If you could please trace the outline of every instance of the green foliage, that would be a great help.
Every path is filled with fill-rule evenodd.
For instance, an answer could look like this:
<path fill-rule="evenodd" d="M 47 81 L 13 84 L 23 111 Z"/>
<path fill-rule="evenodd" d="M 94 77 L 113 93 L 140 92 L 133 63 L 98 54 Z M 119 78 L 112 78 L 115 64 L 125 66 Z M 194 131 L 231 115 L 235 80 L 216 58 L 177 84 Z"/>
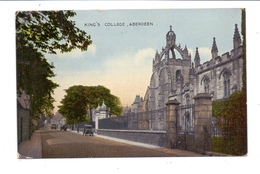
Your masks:
<path fill-rule="evenodd" d="M 44 57 L 43 53 L 49 53 L 56 54 L 57 51 L 64 52 L 69 52 L 74 49 L 80 49 L 84 52 L 92 42 L 86 32 L 75 27 L 75 23 L 68 18 L 76 15 L 76 13 L 72 11 L 20 11 L 16 13 L 16 46 L 17 68 L 17 94 L 21 93 L 23 91 L 30 96 L 32 112 L 36 117 L 43 113 L 49 114 L 53 108 L 53 104 L 54 100 L 52 96 L 54 89 L 59 86 L 50 79 L 56 75 L 53 73 L 54 66 L 50 65 Z"/>
<path fill-rule="evenodd" d="M 66 90 L 67 95 L 66 93 L 65 97 L 61 102 L 62 106 L 59 107 L 59 112 L 66 117 L 66 122 L 69 124 L 73 124 L 79 122 L 83 122 L 87 120 L 87 108 L 88 110 L 86 103 L 86 94 L 85 87 L 81 85 L 77 86 L 73 86 Z"/>
<path fill-rule="evenodd" d="M 72 11 L 20 11 L 16 13 L 16 24 L 17 44 L 22 43 L 21 45 L 24 46 L 31 45 L 41 51 L 46 53 L 47 52 L 51 53 L 56 54 L 56 50 L 60 50 L 62 52 L 69 52 L 77 48 L 81 49 L 83 51 L 87 50 L 88 46 L 92 43 L 91 38 L 86 32 L 75 27 L 75 23 L 68 18 L 76 15 L 76 13 Z"/>
<path fill-rule="evenodd" d="M 119 98 L 111 94 L 109 89 L 108 89 L 103 86 L 85 86 L 80 85 L 76 86 L 73 86 L 66 90 L 66 94 L 64 98 L 61 102 L 62 106 L 59 106 L 59 112 L 65 116 L 66 118 L 67 123 L 72 124 L 79 122 L 90 121 L 92 121 L 92 115 L 88 115 L 88 109 L 93 110 L 91 109 L 96 108 L 104 103 L 109 109 L 110 107 L 110 114 L 119 115 L 120 115 L 123 109 L 121 105 L 120 107 L 120 102 Z"/>
<path fill-rule="evenodd" d="M 222 137 L 218 137 L 213 140 L 212 145 L 214 151 L 235 155 L 245 155 L 247 152 L 247 124 L 246 101 L 246 94 L 242 91 L 238 91 L 231 95 L 229 99 L 225 101 L 217 101 L 213 102 L 212 111 L 213 109 L 213 116 L 215 117 L 224 118 L 218 122 L 218 126 L 219 126 L 222 132 Z M 214 115 L 218 113 L 220 115 Z"/>

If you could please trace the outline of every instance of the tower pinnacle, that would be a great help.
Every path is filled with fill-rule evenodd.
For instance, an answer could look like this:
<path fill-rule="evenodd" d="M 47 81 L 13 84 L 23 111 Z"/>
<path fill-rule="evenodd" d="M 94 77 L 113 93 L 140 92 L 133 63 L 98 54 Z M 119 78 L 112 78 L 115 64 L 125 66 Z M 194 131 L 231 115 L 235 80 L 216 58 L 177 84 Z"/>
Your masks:
<path fill-rule="evenodd" d="M 241 39 L 237 26 L 237 24 L 235 24 L 235 29 L 233 39 L 233 48 L 236 49 L 241 45 Z"/>
<path fill-rule="evenodd" d="M 211 48 L 212 58 L 214 58 L 218 56 L 218 50 L 216 42 L 215 37 L 213 39 L 212 50 Z"/>
<path fill-rule="evenodd" d="M 198 47 L 196 47 L 196 51 L 194 60 L 195 64 L 195 67 L 198 67 L 200 64 L 200 56 L 198 51 Z"/>

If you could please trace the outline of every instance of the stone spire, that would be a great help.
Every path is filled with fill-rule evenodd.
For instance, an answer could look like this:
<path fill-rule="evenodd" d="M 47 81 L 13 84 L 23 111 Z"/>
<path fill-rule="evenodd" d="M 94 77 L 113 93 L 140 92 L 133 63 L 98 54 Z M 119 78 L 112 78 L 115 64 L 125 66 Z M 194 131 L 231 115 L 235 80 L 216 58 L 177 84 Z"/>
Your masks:
<path fill-rule="evenodd" d="M 241 45 L 241 39 L 237 26 L 237 24 L 235 24 L 235 29 L 233 39 L 233 48 L 236 49 Z"/>
<path fill-rule="evenodd" d="M 198 51 L 198 47 L 196 47 L 196 51 L 194 60 L 195 64 L 195 68 L 199 66 L 200 64 L 200 56 Z"/>
<path fill-rule="evenodd" d="M 100 110 L 107 110 L 107 106 L 105 104 L 103 99 L 103 102 L 101 106 L 100 105 Z"/>
<path fill-rule="evenodd" d="M 185 47 L 183 51 L 184 51 L 184 53 L 188 55 L 188 50 L 186 44 Z"/>
<path fill-rule="evenodd" d="M 158 52 L 158 51 L 157 49 L 155 56 L 155 61 L 157 64 L 160 60 L 160 56 Z"/>
<path fill-rule="evenodd" d="M 190 78 L 191 78 L 195 75 L 195 71 L 194 64 L 192 61 L 191 69 L 190 67 L 189 74 Z"/>
<path fill-rule="evenodd" d="M 218 56 L 218 50 L 216 42 L 215 37 L 213 39 L 212 50 L 211 48 L 212 58 L 214 58 Z"/>

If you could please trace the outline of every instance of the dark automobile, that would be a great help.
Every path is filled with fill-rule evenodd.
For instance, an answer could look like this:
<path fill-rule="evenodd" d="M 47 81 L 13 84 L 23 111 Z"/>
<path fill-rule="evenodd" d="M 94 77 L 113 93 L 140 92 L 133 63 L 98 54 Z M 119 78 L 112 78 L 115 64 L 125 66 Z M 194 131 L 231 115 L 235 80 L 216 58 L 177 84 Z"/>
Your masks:
<path fill-rule="evenodd" d="M 56 129 L 57 127 L 57 125 L 56 124 L 52 124 L 51 127 L 51 129 Z"/>
<path fill-rule="evenodd" d="M 60 131 L 65 130 L 63 131 L 67 131 L 68 125 L 66 124 L 60 127 Z"/>
<path fill-rule="evenodd" d="M 93 130 L 92 125 L 84 125 L 83 135 L 85 135 L 85 136 L 89 134 L 91 136 L 93 136 Z"/>

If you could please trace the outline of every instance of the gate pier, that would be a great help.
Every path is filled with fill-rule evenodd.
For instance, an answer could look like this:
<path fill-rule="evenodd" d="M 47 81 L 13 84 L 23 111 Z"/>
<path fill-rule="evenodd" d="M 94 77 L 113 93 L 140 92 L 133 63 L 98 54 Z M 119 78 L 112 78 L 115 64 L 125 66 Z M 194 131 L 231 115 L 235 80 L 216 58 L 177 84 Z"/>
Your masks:
<path fill-rule="evenodd" d="M 167 148 L 171 148 L 176 145 L 177 131 L 177 119 L 176 112 L 175 112 L 177 105 L 178 107 L 180 103 L 175 99 L 173 100 L 169 100 L 166 104 L 166 146 Z"/>
<path fill-rule="evenodd" d="M 194 98 L 194 105 L 180 106 L 179 107 L 180 103 L 176 99 L 170 100 L 166 103 L 166 148 L 178 148 L 182 149 L 195 151 L 201 153 L 207 151 L 211 151 L 211 126 L 212 104 L 212 96 L 207 93 L 198 93 Z"/>
<path fill-rule="evenodd" d="M 200 152 L 207 151 L 211 151 L 211 125 L 212 105 L 212 100 L 211 102 L 212 97 L 210 94 L 206 93 L 199 93 L 193 98 L 194 100 L 195 120 L 195 147 L 196 151 Z"/>

